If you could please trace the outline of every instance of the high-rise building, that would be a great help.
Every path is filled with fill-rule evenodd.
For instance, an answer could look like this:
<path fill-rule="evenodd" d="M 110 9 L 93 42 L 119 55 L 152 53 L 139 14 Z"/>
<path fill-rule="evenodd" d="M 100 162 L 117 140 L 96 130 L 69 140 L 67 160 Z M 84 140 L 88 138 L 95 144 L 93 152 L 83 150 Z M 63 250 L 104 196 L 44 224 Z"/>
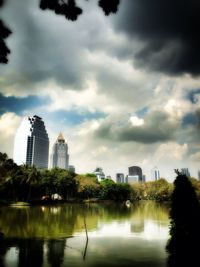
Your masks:
<path fill-rule="evenodd" d="M 75 166 L 71 165 L 70 164 L 68 170 L 73 173 L 75 173 Z"/>
<path fill-rule="evenodd" d="M 200 169 L 198 172 L 198 180 L 200 180 Z"/>
<path fill-rule="evenodd" d="M 143 177 L 142 170 L 140 167 L 136 166 L 132 166 L 130 167 L 129 168 L 129 176 L 138 176 L 138 181 L 141 182 L 143 181 Z"/>
<path fill-rule="evenodd" d="M 181 170 L 181 174 L 186 175 L 188 177 L 190 177 L 190 173 L 188 168 L 182 168 Z"/>
<path fill-rule="evenodd" d="M 63 169 L 69 169 L 69 162 L 68 147 L 67 143 L 66 143 L 64 138 L 62 134 L 63 133 L 60 133 L 56 141 L 53 146 L 52 153 L 52 157 L 51 155 L 52 161 L 51 167 L 53 168 L 57 167 Z"/>
<path fill-rule="evenodd" d="M 15 136 L 14 147 L 13 159 L 17 164 L 22 165 L 20 164 L 34 165 L 39 168 L 48 168 L 49 139 L 48 135 L 42 118 L 41 118 L 36 115 L 32 117 L 30 116 L 23 119 L 17 131 Z"/>
<path fill-rule="evenodd" d="M 152 180 L 156 181 L 160 179 L 160 173 L 157 167 L 154 168 L 154 170 L 153 168 L 151 172 Z"/>
<path fill-rule="evenodd" d="M 122 173 L 117 173 L 116 176 L 116 183 L 125 183 L 125 181 L 124 174 Z"/>
<path fill-rule="evenodd" d="M 105 179 L 105 175 L 102 168 L 98 167 L 97 167 L 93 173 L 94 174 L 96 175 L 99 182 L 103 181 Z"/>
<path fill-rule="evenodd" d="M 141 182 L 141 181 L 138 175 L 127 175 L 126 180 L 126 182 L 130 184 L 135 183 Z"/>

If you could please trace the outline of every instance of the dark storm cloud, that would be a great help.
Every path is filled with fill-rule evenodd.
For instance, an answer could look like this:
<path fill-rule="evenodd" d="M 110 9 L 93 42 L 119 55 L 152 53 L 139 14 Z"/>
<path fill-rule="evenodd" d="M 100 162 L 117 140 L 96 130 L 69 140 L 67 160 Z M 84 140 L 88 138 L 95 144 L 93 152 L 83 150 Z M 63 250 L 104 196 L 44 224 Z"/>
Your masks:
<path fill-rule="evenodd" d="M 44 98 L 40 98 L 36 96 L 30 96 L 22 98 L 12 97 L 7 97 L 3 96 L 0 92 L 0 115 L 7 112 L 13 112 L 19 115 L 23 114 L 26 110 L 30 110 L 30 109 L 39 107 L 42 105 L 48 104 L 50 101 L 50 99 Z"/>
<path fill-rule="evenodd" d="M 130 121 L 125 123 L 120 120 L 115 121 L 111 120 L 105 120 L 100 126 L 97 130 L 95 134 L 101 138 L 108 139 L 116 141 L 130 142 L 130 141 L 148 144 L 165 141 L 174 140 L 177 128 L 178 128 L 177 122 L 171 121 L 168 114 L 164 112 L 160 111 L 154 111 L 149 114 L 145 117 L 144 124 L 139 126 L 132 125 Z"/>
<path fill-rule="evenodd" d="M 135 52 L 134 56 L 137 66 L 146 68 L 174 75 L 189 73 L 193 75 L 198 75 L 200 72 L 200 37 L 199 33 L 200 25 L 200 1 L 196 0 L 127 0 L 121 2 L 118 15 L 114 19 L 115 29 L 125 32 L 130 39 L 137 39 L 142 42 L 140 50 Z"/>

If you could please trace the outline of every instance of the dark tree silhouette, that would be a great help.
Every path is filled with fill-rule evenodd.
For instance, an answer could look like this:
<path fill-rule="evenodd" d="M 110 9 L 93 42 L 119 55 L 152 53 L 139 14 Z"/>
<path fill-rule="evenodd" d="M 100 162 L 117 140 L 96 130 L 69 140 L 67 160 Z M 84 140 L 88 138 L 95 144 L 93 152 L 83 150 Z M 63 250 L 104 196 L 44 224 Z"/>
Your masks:
<path fill-rule="evenodd" d="M 0 20 L 0 63 L 6 64 L 8 61 L 8 54 L 10 53 L 10 49 L 7 46 L 5 42 L 5 40 L 11 33 L 11 32 L 4 24 L 2 20 Z M 4 1 L 2 0 L 0 0 L 0 8 L 3 5 Z"/>
<path fill-rule="evenodd" d="M 167 244 L 166 248 L 169 254 L 168 263 L 169 267 L 188 266 L 199 266 L 200 261 L 199 258 L 199 252 L 198 243 L 200 239 L 200 206 L 194 189 L 190 181 L 187 176 L 183 175 L 176 170 L 177 176 L 174 182 L 174 190 L 172 194 L 170 216 L 171 221 L 170 224 L 170 235 L 171 237 Z"/>
<path fill-rule="evenodd" d="M 48 9 L 53 11 L 58 15 L 64 15 L 67 20 L 76 21 L 81 13 L 82 15 L 83 11 L 79 6 L 77 6 L 76 0 L 40 0 L 40 7 L 43 11 Z M 8 63 L 8 54 L 10 53 L 10 49 L 6 46 L 5 40 L 11 33 L 11 32 L 4 24 L 0 19 L 0 63 L 4 64 Z M 99 0 L 98 4 L 100 8 L 102 8 L 105 14 L 105 15 L 109 15 L 111 13 L 115 13 L 117 12 L 120 1 L 121 0 Z M 0 0 L 0 7 L 4 4 L 4 0 Z"/>
<path fill-rule="evenodd" d="M 99 3 L 99 5 L 103 10 L 105 14 L 105 15 L 109 15 L 111 13 L 116 13 L 118 11 L 118 7 L 120 2 L 120 0 L 100 0 Z"/>
<path fill-rule="evenodd" d="M 66 18 L 66 19 L 74 21 L 77 20 L 78 16 L 83 13 L 81 8 L 77 6 L 75 0 L 69 0 L 65 2 L 64 0 L 51 0 L 53 1 L 45 0 L 41 0 L 40 4 L 40 8 L 43 10 L 48 9 L 53 10 L 56 14 L 60 15 L 64 15 Z"/>

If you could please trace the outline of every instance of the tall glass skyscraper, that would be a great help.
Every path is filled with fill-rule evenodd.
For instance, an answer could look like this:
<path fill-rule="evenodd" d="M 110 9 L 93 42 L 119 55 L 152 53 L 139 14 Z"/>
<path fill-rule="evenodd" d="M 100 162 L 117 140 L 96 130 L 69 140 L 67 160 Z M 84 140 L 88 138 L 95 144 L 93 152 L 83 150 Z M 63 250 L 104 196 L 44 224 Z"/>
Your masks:
<path fill-rule="evenodd" d="M 57 167 L 63 169 L 69 169 L 69 162 L 68 147 L 67 143 L 66 143 L 64 138 L 62 134 L 63 133 L 60 133 L 54 145 L 53 146 L 52 154 L 51 159 L 52 157 L 52 162 L 51 166 L 52 168 Z"/>
<path fill-rule="evenodd" d="M 42 118 L 36 116 L 30 117 L 25 117 L 21 123 L 17 131 L 15 136 L 13 157 L 14 161 L 18 164 L 23 164 L 34 165 L 39 168 L 48 168 L 49 141 L 48 135 Z"/>
<path fill-rule="evenodd" d="M 138 176 L 138 181 L 141 182 L 143 181 L 143 177 L 142 170 L 140 167 L 136 166 L 132 166 L 128 168 L 129 170 L 129 176 Z"/>
<path fill-rule="evenodd" d="M 160 172 L 157 167 L 154 167 L 151 171 L 152 180 L 155 181 L 159 180 L 160 178 Z"/>

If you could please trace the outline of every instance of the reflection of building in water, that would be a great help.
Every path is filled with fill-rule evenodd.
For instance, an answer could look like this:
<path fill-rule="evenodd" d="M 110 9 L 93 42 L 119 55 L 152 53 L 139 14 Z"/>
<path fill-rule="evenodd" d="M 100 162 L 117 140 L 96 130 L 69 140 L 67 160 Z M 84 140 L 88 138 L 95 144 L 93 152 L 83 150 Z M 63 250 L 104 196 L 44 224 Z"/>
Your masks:
<path fill-rule="evenodd" d="M 125 183 L 124 174 L 122 173 L 117 173 L 116 176 L 116 182 L 119 183 Z"/>
<path fill-rule="evenodd" d="M 140 233 L 144 232 L 144 228 L 145 224 L 144 223 L 144 219 L 142 218 L 134 218 L 133 220 L 132 218 L 131 225 L 131 232 L 134 233 Z"/>
<path fill-rule="evenodd" d="M 66 243 L 66 239 L 57 239 L 55 240 L 49 240 L 48 243 L 48 249 L 47 256 L 49 265 L 53 267 L 58 267 L 62 265 L 64 257 L 64 252 Z"/>
<path fill-rule="evenodd" d="M 103 181 L 105 179 L 105 175 L 102 168 L 98 167 L 97 167 L 93 173 L 94 174 L 96 175 L 99 182 Z"/>

